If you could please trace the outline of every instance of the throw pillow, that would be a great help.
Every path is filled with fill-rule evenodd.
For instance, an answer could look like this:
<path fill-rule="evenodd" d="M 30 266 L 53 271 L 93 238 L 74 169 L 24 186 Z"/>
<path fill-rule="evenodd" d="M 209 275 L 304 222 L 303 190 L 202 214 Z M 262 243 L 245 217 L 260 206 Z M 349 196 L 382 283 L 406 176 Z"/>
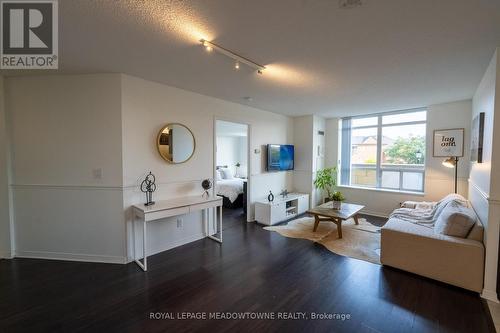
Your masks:
<path fill-rule="evenodd" d="M 466 237 L 476 222 L 476 217 L 475 213 L 471 208 L 465 207 L 459 203 L 452 201 L 443 209 L 436 222 L 434 228 L 435 233 L 464 238 Z"/>
<path fill-rule="evenodd" d="M 228 168 L 222 168 L 220 169 L 221 173 L 223 179 L 232 179 L 234 178 L 232 173 L 230 169 Z"/>
<path fill-rule="evenodd" d="M 220 170 L 216 170 L 216 180 L 219 181 L 223 179 L 222 176 L 222 175 Z"/>

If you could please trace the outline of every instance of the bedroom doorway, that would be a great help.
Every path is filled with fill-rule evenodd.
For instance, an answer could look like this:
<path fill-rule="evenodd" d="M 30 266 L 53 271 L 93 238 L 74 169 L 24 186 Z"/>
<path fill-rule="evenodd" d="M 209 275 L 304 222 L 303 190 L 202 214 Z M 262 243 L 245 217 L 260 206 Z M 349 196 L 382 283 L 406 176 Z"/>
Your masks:
<path fill-rule="evenodd" d="M 218 119 L 215 119 L 215 155 L 214 186 L 216 195 L 223 196 L 223 213 L 235 217 L 239 217 L 244 216 L 246 221 L 248 214 L 248 208 L 247 210 L 249 187 L 249 125 L 241 123 Z"/>

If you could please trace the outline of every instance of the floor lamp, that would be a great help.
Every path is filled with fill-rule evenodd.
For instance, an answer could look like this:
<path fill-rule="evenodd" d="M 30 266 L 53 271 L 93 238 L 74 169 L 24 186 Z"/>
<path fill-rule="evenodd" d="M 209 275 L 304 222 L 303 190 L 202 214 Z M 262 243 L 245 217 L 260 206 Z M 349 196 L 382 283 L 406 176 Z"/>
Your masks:
<path fill-rule="evenodd" d="M 454 185 L 455 193 L 457 193 L 457 188 L 458 170 L 458 164 L 459 158 L 457 157 L 450 157 L 448 158 L 442 162 L 442 165 L 449 168 L 455 168 L 455 183 Z"/>

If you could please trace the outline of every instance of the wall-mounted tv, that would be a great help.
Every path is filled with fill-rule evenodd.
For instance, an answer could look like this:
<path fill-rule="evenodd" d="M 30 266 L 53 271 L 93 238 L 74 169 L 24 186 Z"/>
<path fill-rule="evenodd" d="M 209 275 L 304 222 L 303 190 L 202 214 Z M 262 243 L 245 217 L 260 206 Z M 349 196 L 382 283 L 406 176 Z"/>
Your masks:
<path fill-rule="evenodd" d="M 267 144 L 267 171 L 279 171 L 294 170 L 294 145 Z"/>

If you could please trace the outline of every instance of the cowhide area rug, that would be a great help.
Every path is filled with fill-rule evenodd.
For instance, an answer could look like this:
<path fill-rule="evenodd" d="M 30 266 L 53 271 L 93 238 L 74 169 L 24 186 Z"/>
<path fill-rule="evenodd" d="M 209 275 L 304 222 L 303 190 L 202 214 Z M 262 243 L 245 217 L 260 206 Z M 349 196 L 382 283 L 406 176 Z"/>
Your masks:
<path fill-rule="evenodd" d="M 363 218 L 359 218 L 359 225 L 355 224 L 353 218 L 342 222 L 342 238 L 338 239 L 337 227 L 334 223 L 326 221 L 320 222 L 317 230 L 313 233 L 314 218 L 308 217 L 305 217 L 293 220 L 284 225 L 264 227 L 265 230 L 274 231 L 285 237 L 307 239 L 325 246 L 328 250 L 337 254 L 370 262 L 380 264 L 380 228 L 369 223 Z"/>

